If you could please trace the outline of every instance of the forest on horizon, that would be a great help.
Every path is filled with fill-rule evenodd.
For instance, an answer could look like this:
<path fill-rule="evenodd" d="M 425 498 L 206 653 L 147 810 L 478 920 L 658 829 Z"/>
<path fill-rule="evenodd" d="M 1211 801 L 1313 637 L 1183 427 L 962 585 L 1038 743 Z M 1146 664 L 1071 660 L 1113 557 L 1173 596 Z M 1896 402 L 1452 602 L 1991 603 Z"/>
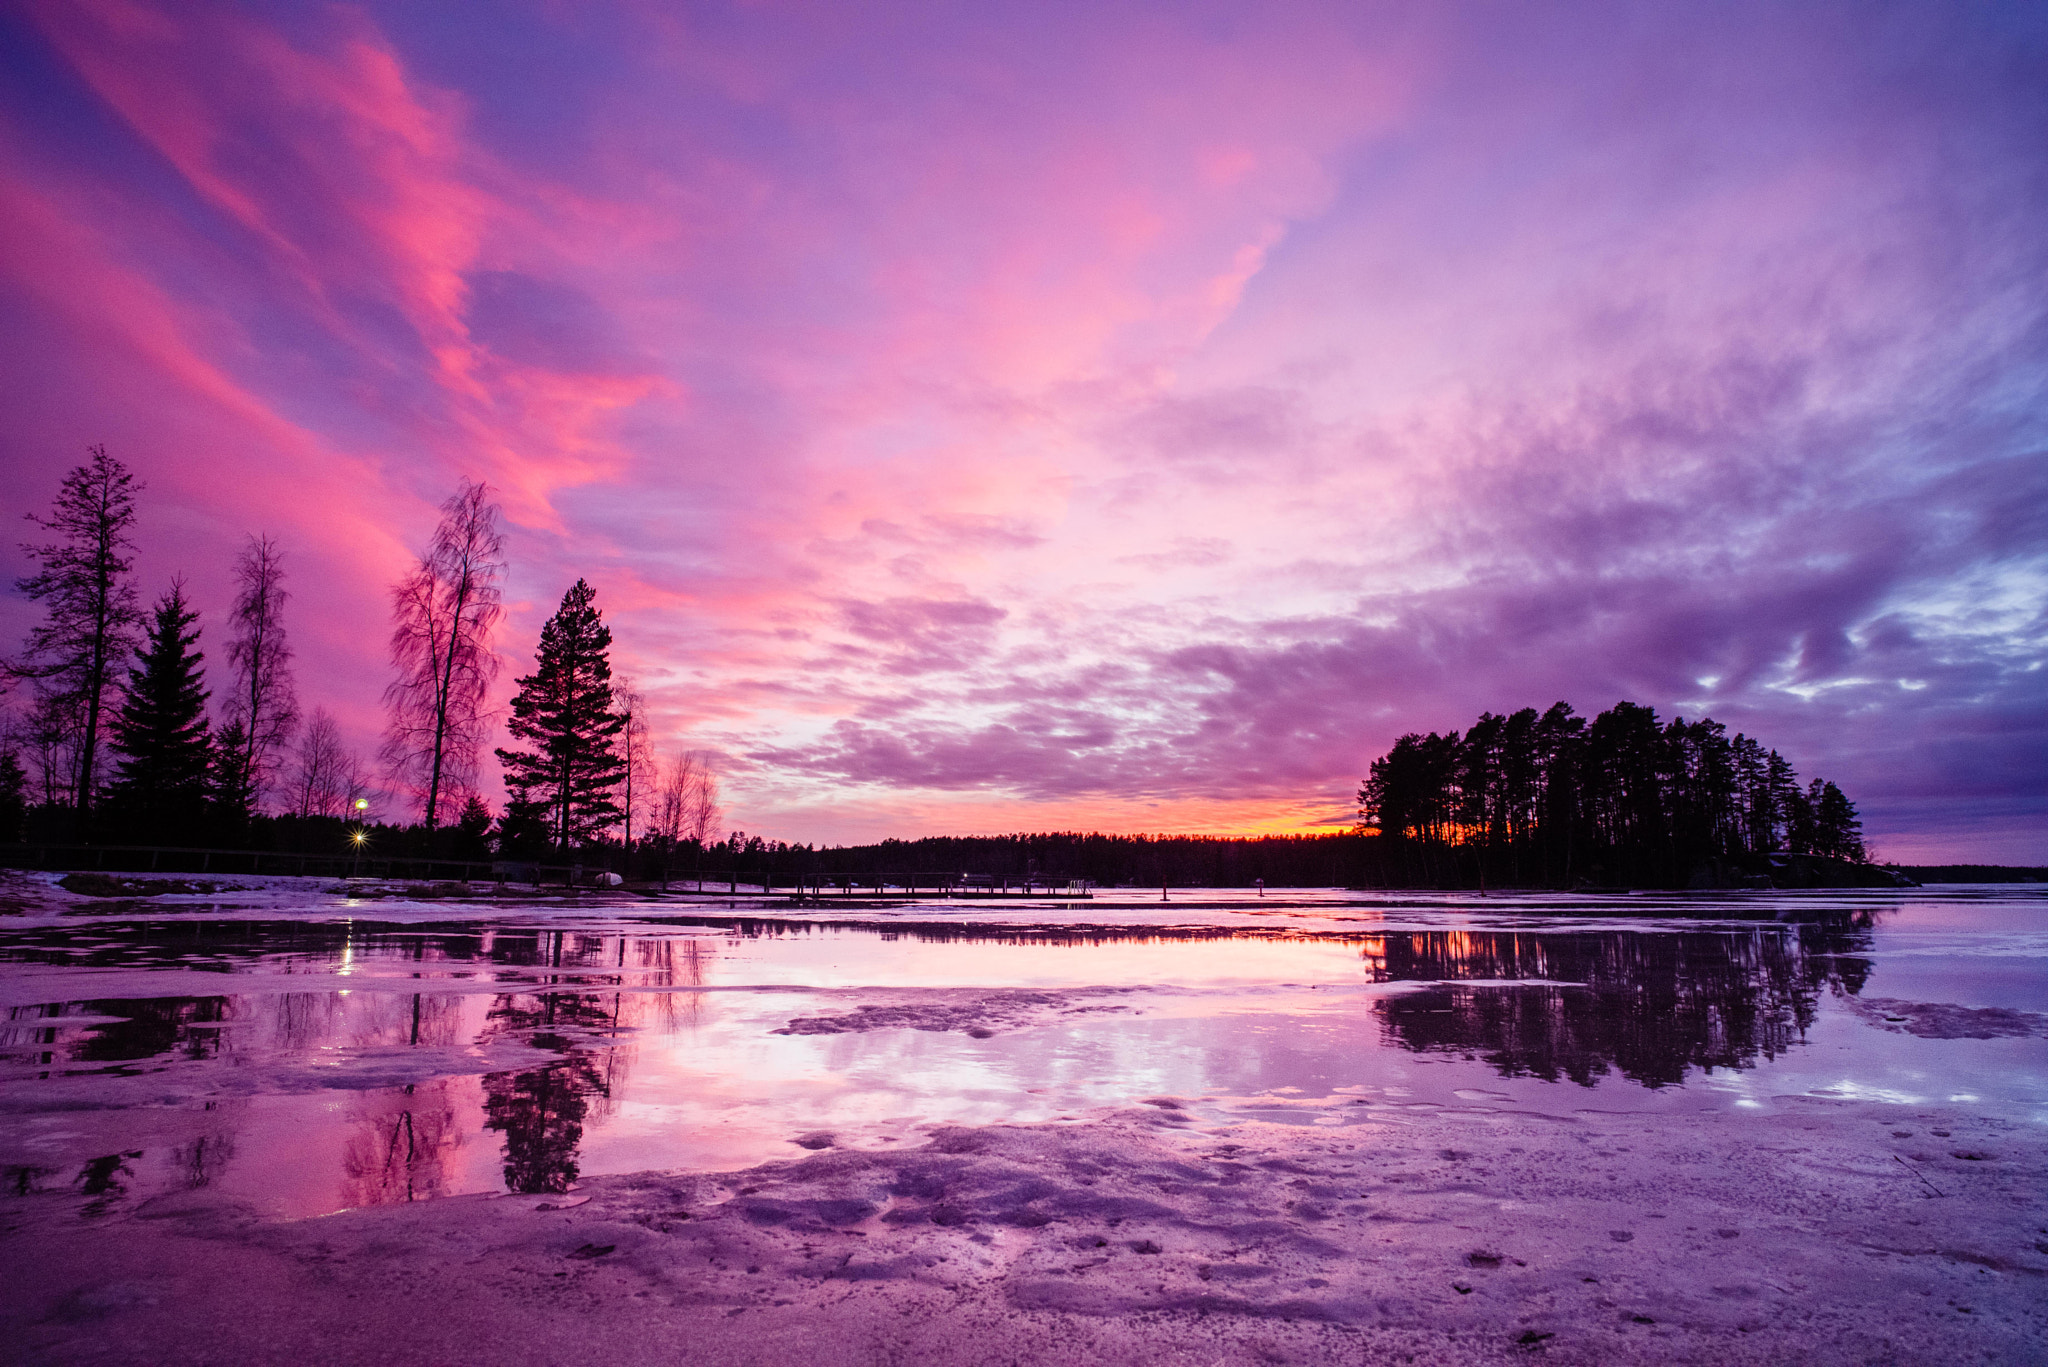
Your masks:
<path fill-rule="evenodd" d="M 50 516 L 31 519 L 54 538 L 30 549 L 42 568 L 16 585 L 47 613 L 7 668 L 8 683 L 30 685 L 0 738 L 0 839 L 334 853 L 369 845 L 388 857 L 575 862 L 637 878 L 707 869 L 776 875 L 978 874 L 1022 881 L 1227 886 L 1737 886 L 1765 875 L 1769 856 L 1793 853 L 1858 864 L 1867 858 L 1854 805 L 1833 782 L 1801 782 L 1783 755 L 1708 718 L 1660 720 L 1652 708 L 1624 701 L 1588 720 L 1565 704 L 1481 717 L 1464 732 L 1407 734 L 1369 764 L 1350 833 L 1225 837 L 1062 832 L 905 840 L 824 848 L 723 829 L 715 764 L 701 751 L 656 752 L 640 695 L 610 669 L 611 634 L 586 580 L 566 591 L 502 720 L 489 707 L 505 563 L 498 511 L 483 483 L 465 483 L 442 507 L 442 520 L 412 572 L 392 586 L 387 728 L 374 766 L 348 750 L 324 708 L 302 717 L 291 667 L 283 550 L 268 537 L 250 536 L 234 564 L 240 592 L 227 615 L 226 683 L 210 687 L 198 613 L 175 580 L 145 613 L 131 576 L 136 480 L 98 446 L 65 479 Z M 501 723 L 512 744 L 491 748 L 510 798 L 494 813 L 480 792 L 487 743 Z M 412 819 L 380 820 L 375 808 L 395 803 Z"/>

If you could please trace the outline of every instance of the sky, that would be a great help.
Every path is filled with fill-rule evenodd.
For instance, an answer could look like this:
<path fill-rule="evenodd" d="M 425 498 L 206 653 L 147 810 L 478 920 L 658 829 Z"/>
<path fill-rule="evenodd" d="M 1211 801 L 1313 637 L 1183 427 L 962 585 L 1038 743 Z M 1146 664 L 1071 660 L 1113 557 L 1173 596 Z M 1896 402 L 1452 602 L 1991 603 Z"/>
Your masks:
<path fill-rule="evenodd" d="M 1589 715 L 1625 698 L 1755 735 L 1856 799 L 1875 852 L 1891 859 L 2048 863 L 2048 7 L 2033 4 L 1187 3 L 248 3 L 0 0 L 0 508 L 37 512 L 95 442 L 140 474 L 137 584 L 150 597 L 183 574 L 220 660 L 232 555 L 252 532 L 283 544 L 301 706 L 327 706 L 367 755 L 380 729 L 389 595 L 461 480 L 488 480 L 503 504 L 510 557 L 500 696 L 530 667 L 540 625 L 581 575 L 615 633 L 614 662 L 647 696 L 659 746 L 714 755 L 732 827 L 794 842 L 1053 829 L 1242 832 L 1346 829 L 1365 767 L 1398 736 L 1564 699 Z M 37 610 L 17 593 L 0 599 L 0 637 L 18 642 Z"/>

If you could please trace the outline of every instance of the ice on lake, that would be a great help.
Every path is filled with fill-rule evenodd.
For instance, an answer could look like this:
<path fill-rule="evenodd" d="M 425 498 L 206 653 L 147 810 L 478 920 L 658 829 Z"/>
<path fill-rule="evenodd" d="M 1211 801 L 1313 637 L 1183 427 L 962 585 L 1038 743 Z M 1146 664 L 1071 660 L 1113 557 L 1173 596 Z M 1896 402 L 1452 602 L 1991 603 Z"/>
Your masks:
<path fill-rule="evenodd" d="M 748 898 L 423 903 L 350 899 L 284 880 L 252 880 L 246 893 L 122 904 L 31 898 L 0 926 L 0 1159 L 17 1191 L 69 1189 L 90 1208 L 201 1186 L 292 1216 L 477 1191 L 565 1192 L 582 1177 L 654 1169 L 736 1169 L 817 1147 L 912 1147 L 934 1126 L 1050 1121 L 1166 1097 L 1201 1119 L 1242 1117 L 1324 1127 L 1416 1117 L 1768 1110 L 1790 1096 L 1959 1105 L 2018 1122 L 2048 1122 L 2048 897 L 2030 888 L 1609 898 L 1209 891 L 1103 893 L 1093 900 L 964 906 L 910 901 L 808 907 Z"/>

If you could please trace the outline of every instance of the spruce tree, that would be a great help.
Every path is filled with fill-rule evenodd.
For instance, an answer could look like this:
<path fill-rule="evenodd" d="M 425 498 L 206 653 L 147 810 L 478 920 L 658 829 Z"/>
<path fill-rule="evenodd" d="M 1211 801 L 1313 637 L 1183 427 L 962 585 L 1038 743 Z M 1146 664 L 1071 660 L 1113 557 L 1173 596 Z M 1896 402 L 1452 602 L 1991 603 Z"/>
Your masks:
<path fill-rule="evenodd" d="M 593 604 L 594 591 L 580 578 L 542 630 L 535 673 L 519 680 L 507 730 L 533 747 L 529 750 L 497 749 L 513 799 L 508 817 L 541 817 L 558 849 L 565 852 L 615 823 L 623 814 L 612 793 L 625 777 L 625 765 L 615 742 L 626 720 L 615 708 L 608 654 L 611 637 Z"/>
<path fill-rule="evenodd" d="M 467 797 L 455 827 L 457 852 L 461 858 L 483 858 L 489 854 L 488 839 L 493 821 L 489 806 L 480 795 L 473 793 Z"/>
<path fill-rule="evenodd" d="M 177 583 L 157 601 L 145 644 L 129 674 L 125 695 L 112 721 L 112 747 L 119 758 L 109 801 L 132 834 L 153 842 L 182 842 L 193 838 L 205 810 L 210 754 L 202 655 L 198 649 L 197 613 L 188 607 Z"/>
<path fill-rule="evenodd" d="M 247 732 L 238 717 L 229 721 L 213 738 L 208 774 L 208 804 L 214 839 L 231 846 L 248 838 L 256 797 L 254 779 L 250 768 Z"/>

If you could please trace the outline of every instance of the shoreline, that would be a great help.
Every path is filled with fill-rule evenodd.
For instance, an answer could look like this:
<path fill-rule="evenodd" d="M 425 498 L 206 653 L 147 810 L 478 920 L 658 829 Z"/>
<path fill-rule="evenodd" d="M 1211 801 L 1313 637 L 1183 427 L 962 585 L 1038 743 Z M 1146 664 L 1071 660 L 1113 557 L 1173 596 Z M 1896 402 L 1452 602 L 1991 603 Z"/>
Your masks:
<path fill-rule="evenodd" d="M 137 1021 L 84 1071 L 19 1085 L 9 1197 L 0 1201 L 0 1362 L 196 1364 L 238 1361 L 795 1364 L 1499 1363 L 2016 1364 L 2048 1361 L 2048 1136 L 2036 1100 L 2042 1018 L 2009 982 L 1982 1001 L 1933 959 L 1828 930 L 1672 918 L 1667 898 L 1597 928 L 1535 899 L 1489 908 L 1435 901 L 1396 911 L 1305 900 L 1248 913 L 1125 906 L 1118 925 L 871 916 L 861 937 L 815 936 L 846 920 L 587 903 L 572 914 L 503 904 L 309 901 L 297 884 L 146 906 L 131 932 L 119 912 L 24 877 L 5 1001 L 97 1004 L 29 1024 L 76 1032 Z M 399 1116 L 424 1122 L 420 1152 L 492 1157 L 503 1131 L 505 1182 L 567 1192 L 453 1195 L 394 1205 L 282 1205 L 282 1194 L 402 1201 L 413 1190 L 412 1129 L 397 1148 Z M 674 927 L 716 920 L 740 930 L 730 971 L 709 973 Z M 1078 958 L 981 960 L 985 948 L 1058 935 Z M 2013 922 L 2009 909 L 1936 941 L 1951 956 Z M 246 1005 L 189 1015 L 144 1006 L 225 994 Z M 1785 907 L 1890 902 L 1878 893 L 1773 898 Z M 1729 1079 L 1697 1095 L 1659 1084 L 1726 1065 Z M 626 1109 L 586 1130 L 582 1097 L 601 1093 Z M 221 1024 L 247 1032 L 243 1049 L 216 1050 Z M 749 1121 L 726 1135 L 719 1108 L 736 1101 Z M 219 1124 L 216 1100 L 263 1102 Z M 701 1021 L 664 1003 L 722 1001 Z M 457 1164 L 417 1189 L 482 1176 Z M 888 1099 L 883 1135 L 860 1089 Z M 579 1091 L 576 1068 L 604 1071 L 604 1087 Z M 1409 1054 L 1442 1066 L 1408 1078 Z"/>
<path fill-rule="evenodd" d="M 2048 1352 L 2048 1139 L 2035 1128 L 1946 1108 L 1778 1097 L 1771 1111 L 1672 1117 L 1591 1113 L 1375 1117 L 1342 1127 L 1196 1123 L 1172 1096 L 1063 1123 L 938 1129 L 917 1149 L 841 1150 L 825 1135 L 801 1136 L 807 1155 L 732 1173 L 652 1172 L 587 1179 L 566 1195 L 464 1196 L 294 1220 L 270 1218 L 201 1190 L 151 1199 L 129 1212 L 84 1219 L 71 1191 L 10 1198 L 0 1233 L 0 1271 L 11 1285 L 0 1333 L 22 1362 L 194 1363 L 242 1360 L 793 1363 L 1311 1362 L 1832 1363 L 2039 1362 Z"/>

